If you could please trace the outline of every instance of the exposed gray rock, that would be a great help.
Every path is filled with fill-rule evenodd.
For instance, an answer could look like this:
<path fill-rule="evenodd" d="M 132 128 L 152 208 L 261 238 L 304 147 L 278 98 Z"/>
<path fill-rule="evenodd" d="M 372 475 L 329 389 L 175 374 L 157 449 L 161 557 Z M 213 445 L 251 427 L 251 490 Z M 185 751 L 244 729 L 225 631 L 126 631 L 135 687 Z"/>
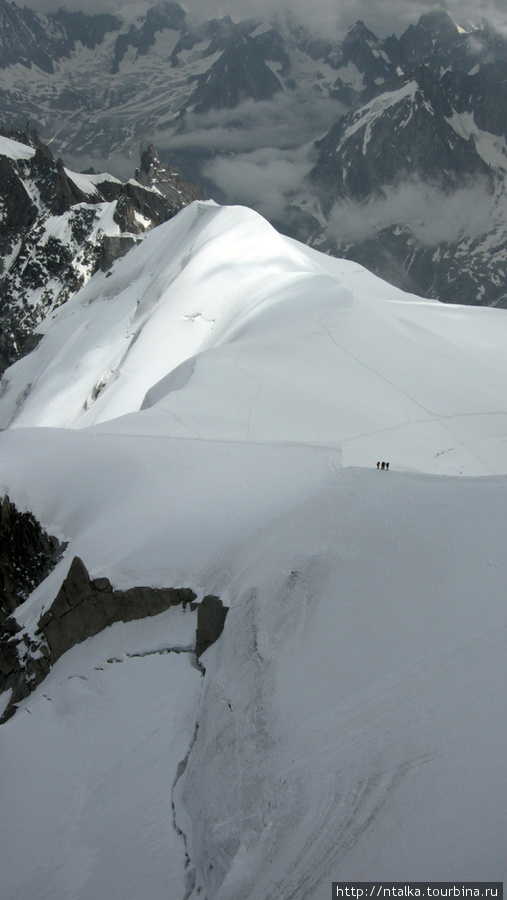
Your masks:
<path fill-rule="evenodd" d="M 266 63 L 265 58 L 266 49 L 254 39 L 245 35 L 238 44 L 223 53 L 204 76 L 198 76 L 198 86 L 189 103 L 197 113 L 205 113 L 212 109 L 234 108 L 246 99 L 261 100 L 269 99 L 282 89 L 282 84 Z"/>
<path fill-rule="evenodd" d="M 69 56 L 77 41 L 92 49 L 101 42 L 106 33 L 120 29 L 121 21 L 112 15 L 104 14 L 88 16 L 81 13 L 71 13 L 62 7 L 55 14 L 46 16 L 26 6 L 18 6 L 5 0 L 0 0 L 0 69 L 15 64 L 30 68 L 34 64 L 47 73 L 54 74 L 54 61 Z"/>
<path fill-rule="evenodd" d="M 197 183 L 184 180 L 173 167 L 160 161 L 156 147 L 152 142 L 141 156 L 141 164 L 134 174 L 136 179 L 142 186 L 158 189 L 165 197 L 179 208 L 184 204 L 188 204 L 195 200 L 203 199 L 203 195 L 200 187 Z"/>
<path fill-rule="evenodd" d="M 146 55 L 155 42 L 157 33 L 167 29 L 180 30 L 184 24 L 187 15 L 179 4 L 170 0 L 162 0 L 150 7 L 146 15 L 142 20 L 142 24 L 139 28 L 132 24 L 127 34 L 121 33 L 116 40 L 114 52 L 114 60 L 112 66 L 112 73 L 117 73 L 121 63 L 129 47 L 136 49 L 138 56 Z"/>
<path fill-rule="evenodd" d="M 126 622 L 155 615 L 175 605 L 191 603 L 197 597 L 191 590 L 184 588 L 164 588 L 136 587 L 123 591 L 114 590 L 106 577 L 91 582 L 86 568 L 79 558 L 75 557 L 72 562 L 68 574 L 51 606 L 40 618 L 37 633 L 47 643 L 51 665 L 72 646 L 98 633 L 114 622 L 121 621 Z"/>
<path fill-rule="evenodd" d="M 0 643 L 0 691 L 11 689 L 12 693 L 8 706 L 0 722 L 5 721 L 13 715 L 18 705 L 45 677 L 54 663 L 70 648 L 96 634 L 115 622 L 127 622 L 156 615 L 175 605 L 188 605 L 195 610 L 196 594 L 189 588 L 157 588 L 142 586 L 116 591 L 106 577 L 91 580 L 82 559 L 75 557 L 56 597 L 50 607 L 41 615 L 34 638 L 28 638 L 12 617 L 4 623 L 4 635 Z M 198 619 L 197 638 L 201 652 L 220 636 L 226 612 L 217 597 L 206 597 L 198 608 L 202 610 Z"/>
<path fill-rule="evenodd" d="M 222 601 L 217 597 L 213 595 L 207 595 L 202 600 L 197 609 L 196 650 L 196 654 L 197 658 L 220 637 L 224 627 L 226 617 L 228 612 L 228 608 L 223 606 Z"/>
<path fill-rule="evenodd" d="M 201 197 L 199 186 L 185 181 L 169 166 L 162 165 L 153 146 L 144 153 L 139 176 L 143 184 L 132 181 L 125 183 L 107 178 L 93 186 L 93 192 L 88 195 L 78 188 L 66 170 L 61 159 L 54 159 L 50 150 L 41 141 L 36 131 L 28 126 L 25 133 L 7 132 L 0 128 L 0 133 L 36 149 L 33 158 L 16 160 L 0 154 L 0 374 L 18 359 L 31 351 L 39 339 L 34 330 L 47 314 L 68 300 L 99 267 L 105 271 L 135 244 L 135 238 L 126 236 L 139 234 L 168 220 L 191 201 Z M 104 236 L 98 227 L 104 201 L 116 204 L 113 216 L 123 234 L 113 237 Z M 51 230 L 48 235 L 47 225 L 53 216 L 62 216 L 59 237 Z"/>
<path fill-rule="evenodd" d="M 20 513 L 8 497 L 4 497 L 0 504 L 0 626 L 11 614 L 47 576 L 62 555 L 64 547 L 56 538 L 49 535 L 44 531 L 31 513 Z"/>
<path fill-rule="evenodd" d="M 134 238 L 126 235 L 114 236 L 110 236 L 104 235 L 102 243 L 99 260 L 100 269 L 103 271 L 108 271 L 116 260 L 122 258 L 134 246 L 136 242 Z"/>

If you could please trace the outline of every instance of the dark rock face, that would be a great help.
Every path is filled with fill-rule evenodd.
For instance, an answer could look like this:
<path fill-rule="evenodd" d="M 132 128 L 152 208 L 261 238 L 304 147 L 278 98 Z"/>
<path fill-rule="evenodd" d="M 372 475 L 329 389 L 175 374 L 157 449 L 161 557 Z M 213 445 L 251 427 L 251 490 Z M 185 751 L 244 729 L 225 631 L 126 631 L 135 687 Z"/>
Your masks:
<path fill-rule="evenodd" d="M 421 16 L 417 24 L 409 27 L 401 37 L 399 43 L 399 49 L 400 59 L 406 67 L 415 67 L 448 53 L 459 42 L 460 32 L 448 14 L 444 12 L 432 12 Z"/>
<path fill-rule="evenodd" d="M 365 102 L 377 93 L 379 85 L 394 77 L 396 73 L 396 66 L 392 52 L 386 52 L 386 43 L 378 39 L 365 25 L 362 21 L 358 21 L 348 32 L 339 51 L 332 51 L 328 61 L 333 63 L 333 67 L 339 69 L 350 64 L 354 65 L 363 76 L 363 88 L 354 92 L 339 77 L 334 86 L 334 95 L 347 105 L 356 106 L 358 102 Z"/>
<path fill-rule="evenodd" d="M 29 68 L 34 64 L 51 75 L 54 71 L 54 61 L 69 55 L 78 40 L 92 49 L 101 42 L 107 33 L 118 29 L 121 23 L 116 17 L 109 15 L 86 16 L 81 13 L 70 13 L 61 8 L 56 14 L 47 16 L 37 12 L 27 6 L 19 7 L 4 0 L 0 0 L 0 68 L 17 63 Z"/>
<path fill-rule="evenodd" d="M 62 548 L 55 539 L 45 535 L 30 514 L 19 516 L 6 498 L 2 506 L 2 538 L 7 535 L 1 546 L 0 567 L 4 587 L 3 592 L 0 646 L 0 691 L 12 690 L 9 703 L 0 723 L 11 717 L 19 704 L 45 677 L 54 663 L 69 649 L 116 622 L 128 622 L 157 615 L 175 604 L 197 608 L 196 653 L 197 658 L 220 637 L 228 611 L 217 596 L 207 595 L 197 606 L 195 593 L 189 588 L 169 588 L 135 587 L 125 590 L 115 590 L 106 577 L 91 580 L 83 561 L 75 556 L 57 595 L 49 608 L 41 615 L 34 635 L 30 637 L 22 631 L 11 613 L 46 575 L 61 555 Z M 20 553 L 29 569 L 25 574 L 19 564 Z M 31 550 L 33 554 L 29 561 L 24 558 Z"/>
<path fill-rule="evenodd" d="M 249 34 L 256 29 L 256 22 L 249 20 L 235 23 L 228 14 L 220 18 L 215 18 L 206 22 L 196 23 L 185 23 L 181 30 L 181 34 L 171 55 L 171 64 L 174 69 L 180 65 L 180 56 L 186 50 L 191 50 L 198 44 L 203 43 L 207 45 L 204 51 L 204 58 L 209 57 L 219 52 L 227 51 L 243 40 L 244 36 Z"/>
<path fill-rule="evenodd" d="M 12 242 L 12 236 L 20 234 L 30 229 L 37 219 L 37 208 L 28 193 L 14 166 L 13 161 L 4 156 L 0 156 L 0 202 L 3 208 L 2 229 L 0 236 L 0 248 L 6 253 Z"/>
<path fill-rule="evenodd" d="M 27 7 L 19 8 L 3 0 L 0 0 L 0 67 L 5 67 L 9 65 L 19 63 L 29 68 L 33 63 L 46 72 L 54 73 L 53 59 L 64 56 L 67 44 L 67 37 L 61 25 L 53 22 L 44 16 Z"/>
<path fill-rule="evenodd" d="M 207 595 L 203 599 L 197 608 L 196 652 L 197 658 L 220 637 L 224 627 L 226 617 L 228 612 L 228 608 L 223 606 L 222 601 L 218 597 L 211 595 Z"/>
<path fill-rule="evenodd" d="M 0 502 L 0 626 L 10 615 L 46 577 L 62 556 L 64 548 L 55 537 L 49 536 L 30 513 L 20 513 L 6 496 Z"/>
<path fill-rule="evenodd" d="M 123 184 L 111 181 L 100 182 L 97 186 L 103 199 L 117 202 L 114 218 L 122 232 L 137 234 L 144 232 L 147 226 L 139 222 L 136 213 L 149 223 L 149 227 L 155 227 L 173 217 L 181 209 L 195 199 L 203 199 L 198 185 L 185 181 L 172 169 L 172 176 L 174 189 L 170 190 L 171 179 L 170 168 L 161 165 L 152 167 L 145 178 L 141 169 L 136 171 L 137 184 L 131 181 Z M 160 186 L 158 179 L 159 175 L 161 180 Z M 166 192 L 164 188 L 164 177 L 165 181 Z"/>
<path fill-rule="evenodd" d="M 21 660 L 29 649 L 29 643 L 18 635 L 21 630 L 12 613 L 48 575 L 61 557 L 65 547 L 55 538 L 48 535 L 30 513 L 20 513 L 8 498 L 4 497 L 0 506 L 0 690 L 12 689 L 12 698 L 21 698 L 29 693 L 29 684 L 49 669 L 46 652 L 35 653 L 34 658 L 26 657 L 26 665 L 21 665 Z"/>
<path fill-rule="evenodd" d="M 309 178 L 320 192 L 322 210 L 327 217 L 343 203 L 353 204 L 355 213 L 366 223 L 370 203 L 393 198 L 391 210 L 396 202 L 396 189 L 408 185 L 414 197 L 438 193 L 450 201 L 462 191 L 492 216 L 504 192 L 498 174 L 481 155 L 474 137 L 468 138 L 452 125 L 457 118 L 456 111 L 465 112 L 482 96 L 474 77 L 449 72 L 439 81 L 426 65 L 413 72 L 410 80 L 399 76 L 390 89 L 356 111 L 344 115 L 319 144 L 320 157 Z M 336 255 L 355 260 L 381 277 L 403 289 L 425 296 L 451 302 L 503 306 L 507 304 L 504 252 L 502 246 L 500 218 L 487 224 L 481 227 L 491 229 L 489 234 L 449 228 L 449 239 L 440 238 L 438 244 L 419 240 L 402 219 L 377 226 L 375 237 L 365 229 L 365 235 L 347 241 L 346 231 L 335 239 L 331 230 L 322 241 L 322 231 L 315 225 L 315 245 Z M 488 126 L 499 134 L 507 127 L 506 106 L 491 100 L 481 114 L 489 117 Z M 428 237 L 432 232 L 431 212 L 428 206 Z"/>
<path fill-rule="evenodd" d="M 160 161 L 157 150 L 154 144 L 150 144 L 141 156 L 141 164 L 135 173 L 135 179 L 142 185 L 148 188 L 157 188 L 170 203 L 179 208 L 196 200 L 204 199 L 200 187 L 197 183 L 184 180 L 173 167 Z"/>
<path fill-rule="evenodd" d="M 507 59 L 485 65 L 473 74 L 468 74 L 457 71 L 447 71 L 442 78 L 442 83 L 457 113 L 472 112 L 476 123 L 479 128 L 494 135 L 507 138 Z M 507 45 L 504 53 L 507 57 Z"/>
<path fill-rule="evenodd" d="M 99 261 L 101 271 L 108 271 L 116 260 L 122 258 L 135 244 L 135 239 L 126 235 L 118 236 L 104 236 L 101 247 Z"/>
<path fill-rule="evenodd" d="M 79 558 L 75 557 L 57 596 L 50 608 L 40 619 L 37 631 L 48 645 L 50 663 L 54 663 L 66 650 L 89 637 L 95 635 L 114 622 L 121 621 L 125 622 L 156 615 L 173 605 L 186 604 L 195 601 L 195 595 L 190 589 L 158 589 L 146 587 L 136 587 L 123 592 L 114 590 L 106 577 L 90 582 L 87 570 Z"/>
<path fill-rule="evenodd" d="M 156 33 L 166 29 L 181 30 L 186 18 L 186 13 L 178 3 L 164 0 L 149 8 L 141 26 L 132 25 L 127 34 L 119 34 L 115 46 L 112 73 L 117 73 L 120 65 L 129 47 L 134 47 L 139 55 L 146 55 L 155 42 Z"/>
<path fill-rule="evenodd" d="M 49 17 L 54 22 L 61 25 L 67 37 L 69 50 L 74 49 L 75 43 L 79 42 L 90 49 L 94 49 L 97 45 L 101 44 L 106 34 L 118 30 L 122 23 L 115 15 L 107 14 L 88 15 L 81 12 L 71 12 L 62 6 L 56 13 Z"/>
<path fill-rule="evenodd" d="M 175 170 L 161 164 L 154 145 L 144 155 L 139 174 L 140 184 L 133 181 L 125 183 L 107 179 L 89 187 L 93 193 L 85 194 L 67 173 L 61 159 L 55 159 L 33 130 L 28 128 L 26 133 L 2 133 L 35 148 L 35 154 L 27 160 L 0 156 L 0 375 L 15 361 L 32 350 L 39 340 L 33 331 L 46 315 L 71 297 L 98 268 L 106 269 L 134 245 L 135 239 L 124 236 L 139 234 L 168 220 L 191 201 L 201 197 L 199 186 L 184 181 Z M 98 226 L 103 202 L 116 203 L 113 216 L 122 234 L 118 236 L 104 236 Z M 62 218 L 60 227 L 47 234 L 46 224 L 51 216 Z M 8 265 L 2 262 L 2 256 L 9 259 Z"/>
<path fill-rule="evenodd" d="M 44 149 L 37 147 L 35 154 L 26 167 L 26 177 L 37 183 L 42 201 L 52 215 L 61 215 L 67 211 L 74 205 L 87 201 L 91 195 L 84 194 L 70 179 L 65 172 L 63 161 L 59 159 L 54 159 L 49 149 Z"/>
<path fill-rule="evenodd" d="M 433 77 L 428 69 L 423 67 L 413 74 L 413 90 L 405 90 L 404 81 L 392 92 L 384 94 L 384 112 L 380 100 L 371 102 L 356 112 L 348 114 L 339 120 L 320 145 L 320 157 L 309 177 L 313 183 L 322 187 L 325 212 L 340 197 L 361 201 L 382 191 L 386 186 L 398 184 L 408 176 L 416 176 L 445 190 L 450 190 L 463 183 L 466 179 L 482 177 L 492 185 L 490 170 L 475 148 L 475 144 L 460 137 L 447 121 L 452 115 L 452 108 L 441 86 Z"/>
<path fill-rule="evenodd" d="M 196 113 L 205 113 L 212 109 L 233 108 L 246 99 L 263 100 L 269 99 L 283 88 L 277 77 L 265 63 L 265 53 L 271 53 L 271 50 L 246 35 L 241 42 L 222 54 L 215 64 L 211 66 L 206 75 L 199 78 L 199 84 L 190 102 Z"/>
<path fill-rule="evenodd" d="M 123 591 L 114 590 L 106 577 L 91 581 L 82 561 L 76 556 L 72 562 L 68 573 L 54 601 L 41 617 L 33 639 L 21 633 L 18 624 L 11 618 L 4 623 L 4 634 L 0 642 L 0 691 L 11 689 L 12 693 L 8 706 L 0 722 L 5 721 L 14 714 L 17 704 L 32 691 L 44 678 L 53 664 L 70 648 L 96 634 L 115 622 L 127 622 L 156 615 L 174 605 L 194 604 L 196 596 L 192 590 L 185 588 L 164 588 L 136 587 Z"/>

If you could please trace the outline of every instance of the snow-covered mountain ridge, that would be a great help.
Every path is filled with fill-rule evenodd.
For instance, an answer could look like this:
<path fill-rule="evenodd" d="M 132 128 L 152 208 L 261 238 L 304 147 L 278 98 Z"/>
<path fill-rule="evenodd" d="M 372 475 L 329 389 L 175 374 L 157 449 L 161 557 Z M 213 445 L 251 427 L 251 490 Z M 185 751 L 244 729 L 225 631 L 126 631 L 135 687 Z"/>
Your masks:
<path fill-rule="evenodd" d="M 478 474 L 506 472 L 502 445 L 494 449 L 493 432 L 502 433 L 507 412 L 503 382 L 503 351 L 507 321 L 503 311 L 447 306 L 400 293 L 352 262 L 332 259 L 280 235 L 257 214 L 241 208 L 220 207 L 210 201 L 194 203 L 174 219 L 153 231 L 109 274 L 98 273 L 87 286 L 38 328 L 44 338 L 34 352 L 10 368 L 2 382 L 0 426 L 83 427 L 107 423 L 107 428 L 122 431 L 124 415 L 144 412 L 133 421 L 151 421 L 150 428 L 169 436 L 242 441 L 288 441 L 335 447 L 347 465 L 370 465 L 377 455 L 380 435 L 384 452 L 396 466 L 430 472 Z M 210 397 L 205 384 L 214 384 L 216 389 Z"/>
<path fill-rule="evenodd" d="M 0 491 L 67 545 L 64 557 L 14 614 L 29 647 L 41 614 L 50 607 L 75 555 L 84 561 L 93 579 L 109 578 L 119 592 L 137 585 L 184 588 L 220 597 L 230 608 L 220 640 L 203 654 L 204 678 L 192 660 L 195 614 L 177 607 L 141 622 L 118 623 L 68 650 L 2 729 L 3 808 L 10 824 L 2 844 L 2 878 L 7 897 L 101 898 L 106 895 L 221 900 L 325 900 L 333 880 L 414 879 L 501 880 L 505 877 L 505 784 L 506 562 L 507 414 L 504 311 L 444 305 L 402 293 L 351 262 L 335 260 L 283 236 L 253 211 L 197 201 L 151 232 L 107 273 L 97 272 L 83 289 L 43 322 L 37 348 L 5 372 L 0 400 Z M 377 471 L 376 460 L 390 460 L 390 471 Z"/>

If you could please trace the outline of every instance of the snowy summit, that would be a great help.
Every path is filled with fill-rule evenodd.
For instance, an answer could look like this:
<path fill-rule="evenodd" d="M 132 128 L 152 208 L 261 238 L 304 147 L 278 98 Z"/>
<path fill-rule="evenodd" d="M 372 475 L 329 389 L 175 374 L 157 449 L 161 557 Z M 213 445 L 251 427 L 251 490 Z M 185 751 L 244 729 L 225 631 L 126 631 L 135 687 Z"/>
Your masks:
<path fill-rule="evenodd" d="M 0 396 L 0 491 L 67 545 L 63 559 L 14 614 L 28 647 L 77 555 L 98 585 L 105 577 L 120 591 L 136 586 L 191 588 L 198 600 L 214 594 L 229 608 L 223 634 L 202 656 L 203 676 L 192 650 L 196 611 L 174 607 L 152 618 L 116 624 L 70 648 L 1 728 L 2 804 L 8 824 L 0 853 L 5 897 L 239 900 L 328 900 L 333 880 L 502 881 L 506 876 L 505 744 L 507 459 L 506 314 L 503 310 L 446 305 L 402 293 L 352 262 L 333 259 L 277 233 L 261 216 L 247 209 L 197 201 L 141 239 L 109 272 L 97 272 L 77 294 L 42 322 L 37 348 L 5 371 Z"/>

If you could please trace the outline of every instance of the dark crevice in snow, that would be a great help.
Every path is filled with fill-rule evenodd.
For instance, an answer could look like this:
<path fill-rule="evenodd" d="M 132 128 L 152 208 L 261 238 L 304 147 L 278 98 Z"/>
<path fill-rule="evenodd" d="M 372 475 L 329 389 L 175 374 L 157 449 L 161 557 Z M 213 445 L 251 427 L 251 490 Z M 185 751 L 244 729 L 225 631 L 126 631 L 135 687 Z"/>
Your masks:
<path fill-rule="evenodd" d="M 178 825 L 176 812 L 175 793 L 178 783 L 186 770 L 189 758 L 196 741 L 200 723 L 196 721 L 192 737 L 185 757 L 179 762 L 175 778 L 172 789 L 172 799 L 171 803 L 174 829 L 183 841 L 185 850 L 186 890 L 182 900 L 189 900 L 193 893 L 195 887 L 196 877 L 195 867 L 192 863 L 188 848 L 188 840 L 185 831 Z"/>
<path fill-rule="evenodd" d="M 197 607 L 197 622 L 195 656 L 195 663 L 204 678 L 206 674 L 206 669 L 200 658 L 201 654 L 220 637 L 224 628 L 225 620 L 229 610 L 224 607 L 220 598 L 208 594 Z M 192 738 L 185 756 L 178 765 L 176 775 L 172 789 L 172 809 L 174 829 L 183 841 L 185 852 L 186 890 L 182 900 L 189 900 L 195 894 L 197 870 L 192 860 L 189 847 L 188 830 L 191 825 L 191 821 L 186 825 L 182 822 L 178 823 L 177 817 L 175 796 L 179 788 L 180 780 L 186 771 L 189 759 L 196 743 L 199 730 L 199 721 L 196 720 Z M 182 807 L 179 803 L 180 814 L 184 815 Z M 204 685 L 204 679 L 201 684 L 201 696 Z M 201 701 L 199 697 L 198 709 Z"/>
<path fill-rule="evenodd" d="M 182 646 L 166 647 L 157 649 L 134 652 L 127 652 L 121 657 L 112 657 L 106 660 L 107 664 L 122 663 L 127 659 L 138 658 L 142 658 L 155 655 L 163 655 L 172 653 L 179 654 L 188 653 L 194 655 L 195 653 L 195 647 L 192 645 Z"/>

